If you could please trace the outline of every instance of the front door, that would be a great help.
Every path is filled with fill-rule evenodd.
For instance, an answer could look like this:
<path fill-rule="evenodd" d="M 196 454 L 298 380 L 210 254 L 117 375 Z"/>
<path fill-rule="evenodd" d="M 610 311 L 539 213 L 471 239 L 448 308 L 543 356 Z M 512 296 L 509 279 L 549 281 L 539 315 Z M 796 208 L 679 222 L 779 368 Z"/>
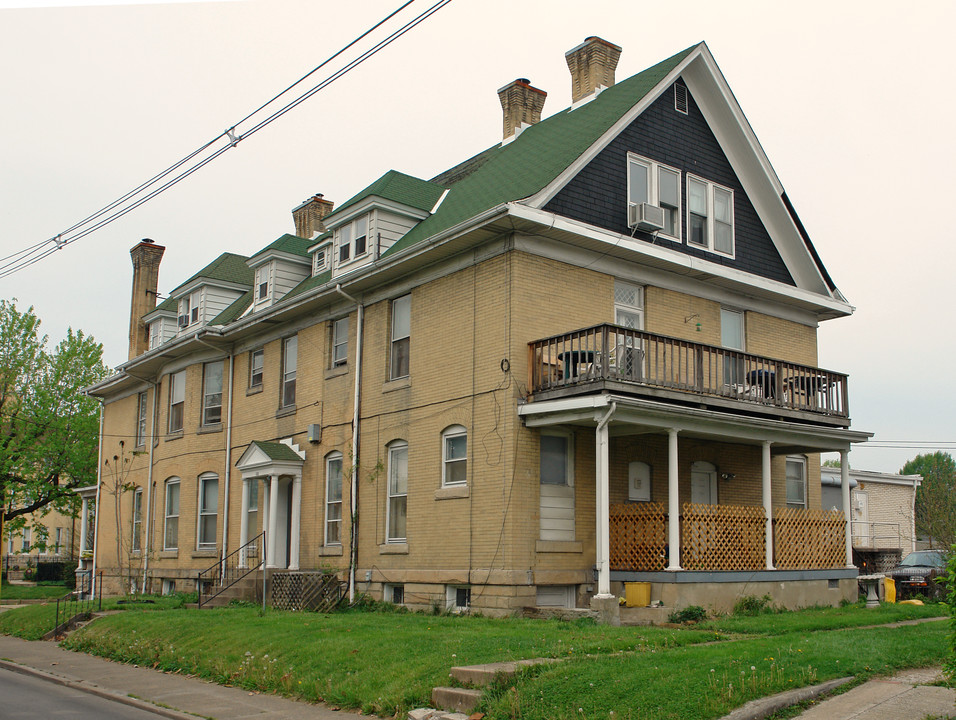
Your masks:
<path fill-rule="evenodd" d="M 866 492 L 855 491 L 852 496 L 852 515 L 851 513 L 853 542 L 860 547 L 869 547 L 873 546 L 871 528 L 868 517 L 868 497 Z"/>
<path fill-rule="evenodd" d="M 691 504 L 718 504 L 717 489 L 717 478 L 716 469 L 712 464 L 704 462 L 696 462 L 692 464 L 691 481 Z"/>

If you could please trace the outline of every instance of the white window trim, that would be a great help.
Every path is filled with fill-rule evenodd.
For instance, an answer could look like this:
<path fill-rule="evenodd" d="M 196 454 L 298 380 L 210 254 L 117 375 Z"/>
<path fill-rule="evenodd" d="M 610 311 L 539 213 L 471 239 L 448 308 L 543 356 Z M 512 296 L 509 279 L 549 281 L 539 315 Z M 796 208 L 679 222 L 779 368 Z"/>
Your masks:
<path fill-rule="evenodd" d="M 371 213 L 365 213 L 344 224 L 335 230 L 335 252 L 339 265 L 343 266 L 365 258 L 369 255 L 371 245 L 370 241 L 372 233 L 371 224 Z M 365 235 L 356 235 L 356 229 L 363 220 L 365 224 Z M 355 241 L 363 236 L 366 241 L 360 252 Z M 342 258 L 342 247 L 348 247 L 348 257 Z M 343 238 L 347 230 L 347 240 Z"/>
<path fill-rule="evenodd" d="M 163 549 L 167 551 L 173 551 L 178 550 L 179 524 L 180 512 L 179 506 L 181 502 L 181 482 L 179 478 L 168 478 L 165 484 L 164 509 L 163 544 Z M 169 510 L 169 494 L 171 486 L 176 486 L 179 493 L 176 514 L 171 514 Z M 174 517 L 177 521 L 176 543 L 170 546 L 169 529 L 169 520 Z"/>
<path fill-rule="evenodd" d="M 268 302 L 272 297 L 273 290 L 272 273 L 273 262 L 270 262 L 255 269 L 254 292 L 254 303 L 259 304 Z M 262 294 L 262 285 L 266 285 L 265 294 Z"/>
<path fill-rule="evenodd" d="M 331 259 L 331 254 L 333 249 L 331 243 L 327 243 L 317 249 L 313 252 L 312 273 L 314 277 L 327 270 Z"/>
<path fill-rule="evenodd" d="M 725 257 L 734 258 L 736 247 L 735 195 L 733 190 L 691 173 L 686 173 L 688 203 L 686 205 L 687 246 L 707 251 Z M 689 183 L 693 180 L 706 186 L 707 218 L 706 228 L 707 242 L 703 245 L 691 241 L 691 226 L 690 194 Z M 731 251 L 727 252 L 716 249 L 715 245 L 716 239 L 715 227 L 716 223 L 715 212 L 715 193 L 718 189 L 730 194 L 730 203 Z"/>
<path fill-rule="evenodd" d="M 284 408 L 296 407 L 296 400 L 295 396 L 297 388 L 296 386 L 298 361 L 297 356 L 297 334 L 284 339 L 282 346 L 282 373 L 280 387 L 280 408 Z M 289 371 L 289 359 L 292 355 L 289 351 L 289 346 L 292 341 L 295 341 L 295 368 Z M 288 383 L 293 385 L 292 397 L 291 402 L 286 402 L 286 390 Z"/>
<path fill-rule="evenodd" d="M 169 433 L 178 433 L 183 431 L 185 422 L 185 389 L 186 371 L 182 370 L 169 375 L 170 380 L 169 385 L 169 399 L 167 425 Z M 173 408 L 176 406 L 182 406 L 179 415 L 179 427 L 174 428 L 172 424 L 173 414 Z M 181 396 L 182 399 L 176 400 L 177 396 Z"/>
<path fill-rule="evenodd" d="M 543 483 L 539 476 L 539 483 L 554 485 L 561 487 L 574 487 L 574 432 L 558 430 L 551 430 L 550 429 L 539 432 L 542 438 L 547 436 L 554 437 L 561 437 L 567 440 L 565 456 L 566 467 L 565 471 L 566 477 L 564 483 Z M 539 463 L 539 475 L 540 473 L 540 461 Z"/>
<path fill-rule="evenodd" d="M 216 549 L 219 528 L 218 521 L 218 506 L 219 478 L 217 474 L 213 473 L 205 473 L 199 476 L 198 488 L 197 511 L 197 527 L 196 544 L 197 550 L 209 550 Z M 214 513 L 204 506 L 205 493 L 204 492 L 206 483 L 215 481 L 217 491 L 216 506 Z M 213 538 L 211 542 L 201 542 L 202 533 L 203 519 L 210 516 L 215 517 L 216 521 L 215 528 L 212 534 Z"/>
<path fill-rule="evenodd" d="M 392 493 L 392 481 L 393 456 L 397 451 L 404 450 L 406 457 L 406 474 L 408 465 L 408 443 L 403 440 L 396 440 L 388 445 L 388 459 L 386 485 L 387 506 L 385 514 L 386 526 L 386 543 L 405 543 L 407 539 L 408 505 L 408 479 L 406 475 L 405 493 Z M 393 500 L 399 498 L 405 498 L 405 515 L 406 535 L 401 537 L 392 537 L 391 518 L 391 508 Z"/>
<path fill-rule="evenodd" d="M 137 418 L 136 447 L 144 447 L 146 443 L 147 412 L 148 400 L 148 393 L 144 391 L 137 394 Z"/>
<path fill-rule="evenodd" d="M 249 389 L 256 388 L 263 386 L 264 376 L 264 348 L 260 347 L 250 351 L 249 360 Z M 256 367 L 255 358 L 258 356 L 261 360 L 258 370 L 258 383 L 254 379 L 256 372 Z"/>
<path fill-rule="evenodd" d="M 344 469 L 343 456 L 341 452 L 335 451 L 326 455 L 325 515 L 324 546 L 342 546 L 342 533 L 343 485 Z M 332 475 L 332 466 L 334 462 L 338 462 L 339 488 L 339 495 L 338 500 L 330 500 L 330 491 Z M 334 524 L 338 526 L 338 540 L 329 541 L 329 530 Z M 330 519 L 330 510 L 334 505 L 338 505 L 338 519 Z"/>
<path fill-rule="evenodd" d="M 218 425 L 222 423 L 223 396 L 224 394 L 223 390 L 225 383 L 225 363 L 221 360 L 203 364 L 203 390 L 201 416 L 201 424 L 205 427 Z M 216 364 L 220 365 L 220 385 L 218 393 L 213 392 L 209 392 L 208 384 L 207 369 Z M 207 422 L 207 413 L 216 408 L 219 410 L 219 420 L 211 422 Z M 219 399 L 218 405 L 212 403 L 209 398 L 214 398 L 217 394 Z"/>
<path fill-rule="evenodd" d="M 410 354 L 411 316 L 411 295 L 407 294 L 392 301 L 391 314 L 389 356 L 389 379 L 392 380 L 410 376 L 411 361 Z M 408 367 L 406 374 L 393 374 L 395 369 L 395 356 L 397 344 L 407 340 L 408 348 L 408 354 L 407 361 Z M 408 320 L 408 331 L 406 335 L 396 336 L 396 307 L 398 303 L 402 303 L 407 308 Z"/>
<path fill-rule="evenodd" d="M 447 428 L 442 434 L 442 487 L 450 487 L 463 486 L 467 485 L 468 465 L 467 436 L 467 429 L 463 426 L 459 425 L 455 425 Z M 466 442 L 465 455 L 460 458 L 448 458 L 448 439 L 464 437 Z M 464 463 L 465 467 L 464 479 L 459 481 L 452 481 L 448 480 L 448 466 L 452 463 Z"/>
<path fill-rule="evenodd" d="M 785 498 L 787 507 L 795 507 L 808 508 L 808 488 L 807 457 L 800 455 L 790 455 L 785 458 Z M 802 469 L 802 488 L 803 498 L 801 502 L 791 502 L 789 495 L 789 484 L 786 469 L 788 463 L 797 463 L 801 465 Z"/>
<path fill-rule="evenodd" d="M 143 490 L 140 486 L 134 490 L 132 502 L 132 514 L 131 551 L 135 553 L 141 552 L 142 548 L 142 508 Z"/>
<path fill-rule="evenodd" d="M 636 316 L 640 319 L 636 330 L 644 330 L 645 286 L 623 281 L 615 280 L 615 294 L 614 298 L 615 320 L 615 324 L 622 325 L 618 320 L 618 312 L 622 311 Z M 635 291 L 638 300 L 636 305 L 627 304 L 618 300 L 618 289 L 627 288 Z"/>
<path fill-rule="evenodd" d="M 331 331 L 330 345 L 331 347 L 331 368 L 343 366 L 347 364 L 348 360 L 349 322 L 349 316 L 346 316 L 330 321 Z M 345 352 L 341 358 L 336 358 L 336 353 L 337 349 L 344 346 Z M 344 320 L 344 336 L 339 338 L 338 329 Z"/>
<path fill-rule="evenodd" d="M 670 234 L 662 230 L 658 233 L 661 236 L 681 243 L 682 231 L 682 174 L 679 169 L 630 152 L 627 155 L 627 193 L 628 205 L 634 205 L 631 201 L 631 177 L 630 166 L 632 162 L 646 167 L 648 171 L 648 203 L 657 207 L 662 207 L 660 203 L 660 168 L 677 174 L 677 206 L 674 215 L 675 234 Z"/>
<path fill-rule="evenodd" d="M 465 585 L 446 585 L 446 610 L 455 613 L 463 614 L 469 612 L 471 608 L 471 586 Z M 463 590 L 467 591 L 467 605 L 459 605 L 457 601 L 458 590 Z"/>

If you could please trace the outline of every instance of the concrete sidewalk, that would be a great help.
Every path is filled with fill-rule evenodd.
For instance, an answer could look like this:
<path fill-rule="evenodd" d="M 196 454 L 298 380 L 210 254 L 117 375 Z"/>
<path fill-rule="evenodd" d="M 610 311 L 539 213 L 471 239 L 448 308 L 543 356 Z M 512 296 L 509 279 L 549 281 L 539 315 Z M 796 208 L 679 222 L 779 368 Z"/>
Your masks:
<path fill-rule="evenodd" d="M 161 715 L 179 720 L 194 720 L 198 716 L 217 720 L 253 718 L 257 720 L 335 720 L 369 717 L 350 712 L 333 710 L 328 707 L 289 700 L 277 696 L 253 693 L 242 689 L 220 686 L 201 680 L 113 662 L 87 654 L 68 651 L 51 642 L 31 641 L 0 635 L 0 667 L 37 676 L 141 708 L 146 707 Z"/>
<path fill-rule="evenodd" d="M 930 685 L 941 677 L 939 667 L 906 671 L 889 678 L 871 680 L 842 694 L 823 701 L 798 716 L 804 720 L 922 720 L 927 717 L 956 718 L 956 690 Z"/>

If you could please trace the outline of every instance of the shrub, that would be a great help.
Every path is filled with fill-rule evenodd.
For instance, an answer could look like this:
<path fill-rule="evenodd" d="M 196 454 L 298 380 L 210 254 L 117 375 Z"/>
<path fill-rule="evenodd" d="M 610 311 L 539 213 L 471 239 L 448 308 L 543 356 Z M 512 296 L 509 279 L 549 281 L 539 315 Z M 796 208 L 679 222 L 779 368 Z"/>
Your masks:
<path fill-rule="evenodd" d="M 755 616 L 773 611 L 772 600 L 769 594 L 759 597 L 750 595 L 742 597 L 735 603 L 733 610 L 733 615 L 744 616 Z"/>
<path fill-rule="evenodd" d="M 950 617 L 949 653 L 944 665 L 944 670 L 951 680 L 956 676 L 956 546 L 954 544 L 948 558 L 945 576 L 940 579 L 946 590 L 945 600 L 949 607 Z"/>
<path fill-rule="evenodd" d="M 672 623 L 698 622 L 706 618 L 707 612 L 703 607 L 695 605 L 691 605 L 679 610 L 676 610 L 670 614 L 668 620 Z"/>

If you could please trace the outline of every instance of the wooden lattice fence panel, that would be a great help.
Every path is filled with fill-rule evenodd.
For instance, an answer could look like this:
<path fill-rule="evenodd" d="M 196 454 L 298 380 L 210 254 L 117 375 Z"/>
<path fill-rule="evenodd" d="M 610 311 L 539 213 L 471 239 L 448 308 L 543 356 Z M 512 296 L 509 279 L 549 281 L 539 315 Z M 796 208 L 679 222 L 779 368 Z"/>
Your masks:
<path fill-rule="evenodd" d="M 610 551 L 610 567 L 614 570 L 647 571 L 658 571 L 665 567 L 665 552 L 667 532 L 667 511 L 664 503 L 643 503 L 611 505 L 609 517 Z"/>
<path fill-rule="evenodd" d="M 765 548 L 765 513 L 763 507 L 695 504 L 685 503 L 683 507 L 682 524 L 681 567 L 691 570 L 757 570 L 765 568 L 766 561 Z"/>
<path fill-rule="evenodd" d="M 338 605 L 342 597 L 341 583 L 336 575 L 317 571 L 290 571 L 272 573 L 272 605 L 275 609 L 286 610 L 306 610 L 322 612 L 330 612 Z"/>
<path fill-rule="evenodd" d="M 842 567 L 846 564 L 845 549 L 846 522 L 842 512 L 796 508 L 774 509 L 773 526 L 775 567 L 779 569 L 822 569 Z"/>

